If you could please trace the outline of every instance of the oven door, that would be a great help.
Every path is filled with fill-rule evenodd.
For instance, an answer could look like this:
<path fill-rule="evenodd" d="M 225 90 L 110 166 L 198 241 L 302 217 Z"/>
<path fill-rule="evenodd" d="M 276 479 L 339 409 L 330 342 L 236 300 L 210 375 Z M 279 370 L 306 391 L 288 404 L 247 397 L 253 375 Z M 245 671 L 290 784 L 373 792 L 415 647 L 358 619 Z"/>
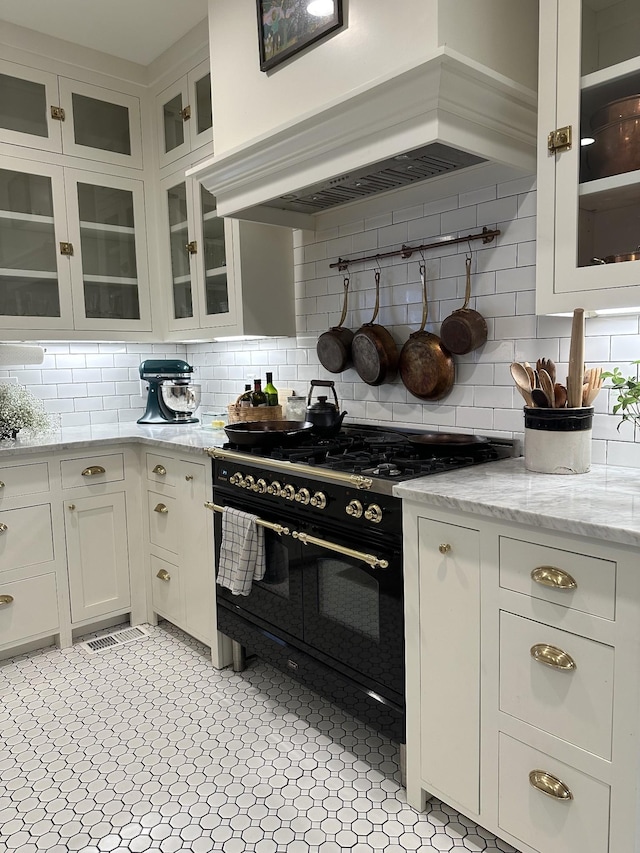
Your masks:
<path fill-rule="evenodd" d="M 377 684 L 380 693 L 404 695 L 404 630 L 402 556 L 400 547 L 390 547 L 383 537 L 364 538 L 360 535 L 353 538 L 313 527 L 309 533 L 326 544 L 311 543 L 303 546 L 304 643 Z M 370 556 L 387 563 L 387 567 L 371 566 L 362 558 Z M 351 553 L 334 550 L 335 546 Z"/>

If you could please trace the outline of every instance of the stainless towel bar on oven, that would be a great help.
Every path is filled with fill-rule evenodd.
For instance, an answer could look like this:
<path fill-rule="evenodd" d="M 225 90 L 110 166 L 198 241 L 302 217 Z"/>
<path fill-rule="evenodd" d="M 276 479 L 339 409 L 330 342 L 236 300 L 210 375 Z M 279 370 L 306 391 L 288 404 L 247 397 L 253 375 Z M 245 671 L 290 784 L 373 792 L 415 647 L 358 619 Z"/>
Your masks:
<path fill-rule="evenodd" d="M 279 535 L 289 535 L 290 531 L 288 527 L 278 524 L 271 523 L 258 518 L 256 520 L 256 524 L 263 527 L 273 530 Z M 213 511 L 222 513 L 225 508 L 212 502 L 206 501 L 204 504 L 205 507 Z"/>

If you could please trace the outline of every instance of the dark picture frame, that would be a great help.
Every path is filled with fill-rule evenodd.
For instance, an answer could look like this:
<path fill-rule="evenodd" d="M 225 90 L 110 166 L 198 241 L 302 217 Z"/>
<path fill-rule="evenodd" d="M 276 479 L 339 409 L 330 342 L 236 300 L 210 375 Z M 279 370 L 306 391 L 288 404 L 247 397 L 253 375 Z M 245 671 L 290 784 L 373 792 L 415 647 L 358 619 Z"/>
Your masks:
<path fill-rule="evenodd" d="M 307 10 L 310 0 L 257 0 L 257 12 L 259 39 L 260 67 L 261 71 L 269 71 L 343 26 L 343 0 L 333 0 L 333 13 L 320 17 L 311 15 Z"/>

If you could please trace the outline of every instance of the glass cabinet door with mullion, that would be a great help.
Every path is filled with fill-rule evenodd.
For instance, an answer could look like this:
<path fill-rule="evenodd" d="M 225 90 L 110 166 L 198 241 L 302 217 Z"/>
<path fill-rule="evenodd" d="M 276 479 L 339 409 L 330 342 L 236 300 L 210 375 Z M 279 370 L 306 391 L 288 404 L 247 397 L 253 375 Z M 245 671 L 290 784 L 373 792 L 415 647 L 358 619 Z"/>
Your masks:
<path fill-rule="evenodd" d="M 161 184 L 164 202 L 164 209 L 162 218 L 165 237 L 163 241 L 165 252 L 165 267 L 169 272 L 171 287 L 169 327 L 173 329 L 191 329 L 198 326 L 197 313 L 197 306 L 194 302 L 193 274 L 196 270 L 193 260 L 198 250 L 198 241 L 191 232 L 194 219 L 192 200 L 188 191 L 188 183 L 180 173 L 163 180 Z"/>
<path fill-rule="evenodd" d="M 197 260 L 200 271 L 200 321 L 202 326 L 210 328 L 230 326 L 236 322 L 232 239 L 232 223 L 217 216 L 215 197 L 198 182 L 194 186 L 197 219 L 200 224 L 202 237 L 202 251 L 198 253 Z"/>
<path fill-rule="evenodd" d="M 61 167 L 40 165 L 27 161 L 0 158 L 0 328 L 41 330 L 52 329 L 73 329 L 73 323 L 69 258 L 64 254 L 68 245 L 65 214 L 64 186 Z"/>
<path fill-rule="evenodd" d="M 69 228 L 73 245 L 73 255 L 71 259 L 75 321 L 76 328 L 91 330 L 151 330 L 151 323 L 143 190 L 142 182 L 68 169 L 65 176 L 68 205 Z"/>
<path fill-rule="evenodd" d="M 57 75 L 4 60 L 0 60 L 0 142 L 25 146 L 59 153 L 62 149 L 61 122 L 54 117 L 59 101 Z"/>
<path fill-rule="evenodd" d="M 188 88 L 191 118 L 188 123 L 192 150 L 213 142 L 213 123 L 210 68 L 209 59 L 199 65 L 188 74 Z"/>
<path fill-rule="evenodd" d="M 557 16 L 557 97 L 555 123 L 548 131 L 558 131 L 550 140 L 547 156 L 555 165 L 555 248 L 554 291 L 560 298 L 554 307 L 565 311 L 577 304 L 596 309 L 640 306 L 640 72 L 640 4 L 635 0 L 543 0 L 541 9 Z M 571 128 L 571 147 L 566 148 L 563 134 L 566 127 Z M 576 302 L 578 295 L 588 294 L 584 300 Z M 541 31 L 541 52 L 546 41 Z"/>

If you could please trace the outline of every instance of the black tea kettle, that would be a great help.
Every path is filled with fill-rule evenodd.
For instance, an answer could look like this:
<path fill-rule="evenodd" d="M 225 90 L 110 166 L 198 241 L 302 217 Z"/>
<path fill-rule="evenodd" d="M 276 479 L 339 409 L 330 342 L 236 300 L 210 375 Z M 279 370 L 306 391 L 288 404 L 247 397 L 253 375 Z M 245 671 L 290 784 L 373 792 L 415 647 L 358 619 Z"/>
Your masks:
<path fill-rule="evenodd" d="M 313 432 L 324 437 L 331 437 L 336 435 L 340 430 L 346 411 L 339 413 L 339 406 L 334 382 L 326 380 L 312 380 L 308 396 L 305 420 L 313 424 Z M 326 396 L 319 396 L 317 401 L 312 406 L 311 401 L 314 388 L 318 386 L 332 388 L 335 403 L 329 402 Z"/>

